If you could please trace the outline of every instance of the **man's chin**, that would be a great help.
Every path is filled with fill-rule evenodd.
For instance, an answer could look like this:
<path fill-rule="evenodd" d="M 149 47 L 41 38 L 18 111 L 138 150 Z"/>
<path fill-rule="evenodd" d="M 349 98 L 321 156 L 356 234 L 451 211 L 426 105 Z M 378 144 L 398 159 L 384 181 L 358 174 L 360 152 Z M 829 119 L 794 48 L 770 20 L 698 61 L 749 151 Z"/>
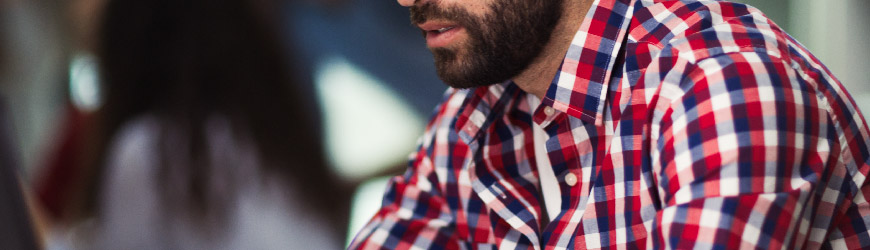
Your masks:
<path fill-rule="evenodd" d="M 440 79 L 447 85 L 454 88 L 463 89 L 467 89 L 488 86 L 506 81 L 507 79 L 500 80 L 498 79 L 482 77 L 480 74 L 458 74 L 454 72 L 453 74 L 438 71 L 438 74 Z"/>
<path fill-rule="evenodd" d="M 512 77 L 502 74 L 494 74 L 497 73 L 504 73 L 489 67 L 482 67 L 479 64 L 461 63 L 462 65 L 455 63 L 436 62 L 436 68 L 439 78 L 447 85 L 454 88 L 464 89 L 488 86 L 499 83 L 501 83 L 511 78 Z"/>
<path fill-rule="evenodd" d="M 446 85 L 452 88 L 459 89 L 471 89 L 480 87 L 484 87 L 489 86 L 494 84 L 496 83 L 486 84 L 469 84 L 463 83 L 457 84 L 453 84 L 449 82 L 445 82 Z"/>
<path fill-rule="evenodd" d="M 455 88 L 464 89 L 488 86 L 506 81 L 512 77 L 509 72 L 498 65 L 483 58 L 472 58 L 457 54 L 455 50 L 440 48 L 432 50 L 435 61 L 436 70 L 439 78 L 449 86 Z"/>

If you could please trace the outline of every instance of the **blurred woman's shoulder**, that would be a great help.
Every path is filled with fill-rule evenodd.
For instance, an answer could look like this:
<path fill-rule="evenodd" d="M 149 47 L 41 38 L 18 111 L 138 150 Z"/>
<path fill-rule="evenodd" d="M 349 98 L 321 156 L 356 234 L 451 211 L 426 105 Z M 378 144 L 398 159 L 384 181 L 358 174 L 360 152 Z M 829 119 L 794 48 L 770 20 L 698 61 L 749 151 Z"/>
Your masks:
<path fill-rule="evenodd" d="M 100 198 L 100 215 L 96 221 L 92 248 L 105 249 L 277 249 L 295 248 L 316 249 L 340 249 L 342 240 L 335 237 L 321 218 L 310 216 L 301 201 L 298 194 L 305 190 L 294 190 L 285 179 L 263 173 L 257 148 L 243 132 L 244 128 L 231 122 L 222 115 L 211 115 L 203 125 L 207 154 L 212 167 L 207 175 L 208 183 L 206 192 L 217 197 L 225 207 L 220 220 L 195 220 L 196 211 L 166 209 L 174 204 L 173 197 L 162 197 L 160 189 L 165 188 L 182 190 L 189 180 L 178 176 L 187 176 L 182 172 L 191 169 L 181 165 L 189 162 L 184 150 L 188 142 L 183 134 L 192 132 L 154 115 L 143 115 L 125 123 L 111 141 Z M 159 164 L 168 164 L 168 173 L 160 173 Z M 157 178 L 176 178 L 173 180 L 161 180 Z M 164 156 L 166 160 L 159 158 L 161 154 L 170 154 Z"/>

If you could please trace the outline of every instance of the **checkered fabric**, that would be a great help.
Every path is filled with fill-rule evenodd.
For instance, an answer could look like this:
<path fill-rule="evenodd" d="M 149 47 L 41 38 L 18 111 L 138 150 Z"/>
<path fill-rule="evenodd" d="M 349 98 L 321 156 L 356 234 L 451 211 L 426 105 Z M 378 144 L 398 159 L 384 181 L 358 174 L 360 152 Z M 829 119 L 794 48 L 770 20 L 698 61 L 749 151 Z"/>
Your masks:
<path fill-rule="evenodd" d="M 391 180 L 381 209 L 355 239 L 351 249 L 606 249 L 675 248 L 726 249 L 751 248 L 774 249 L 870 249 L 870 205 L 867 201 L 870 189 L 865 180 L 870 170 L 869 138 L 866 123 L 845 89 L 817 59 L 758 10 L 742 4 L 712 1 L 596 0 L 586 16 L 540 107 L 533 109 L 526 103 L 529 95 L 510 81 L 476 89 L 449 90 L 430 122 L 406 173 Z M 549 157 L 562 193 L 561 211 L 551 222 L 541 227 L 542 208 L 535 157 Z M 535 155 L 531 125 L 538 122 L 547 133 L 547 155 Z M 570 186 L 564 178 L 570 172 L 580 180 Z"/>

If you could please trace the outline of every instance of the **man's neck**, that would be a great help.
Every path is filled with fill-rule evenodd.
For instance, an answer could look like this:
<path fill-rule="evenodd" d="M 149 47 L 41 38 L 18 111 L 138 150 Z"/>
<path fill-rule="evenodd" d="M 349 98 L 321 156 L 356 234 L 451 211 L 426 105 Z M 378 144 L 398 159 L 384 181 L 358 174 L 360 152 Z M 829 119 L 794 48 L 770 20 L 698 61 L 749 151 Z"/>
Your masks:
<path fill-rule="evenodd" d="M 591 6 L 591 0 L 566 0 L 564 4 L 563 14 L 554 30 L 550 40 L 543 48 L 540 55 L 529 65 L 529 67 L 513 79 L 518 86 L 525 91 L 543 99 L 552 80 L 555 76 L 556 72 L 569 48 L 573 37 L 579 28 L 587 12 Z"/>

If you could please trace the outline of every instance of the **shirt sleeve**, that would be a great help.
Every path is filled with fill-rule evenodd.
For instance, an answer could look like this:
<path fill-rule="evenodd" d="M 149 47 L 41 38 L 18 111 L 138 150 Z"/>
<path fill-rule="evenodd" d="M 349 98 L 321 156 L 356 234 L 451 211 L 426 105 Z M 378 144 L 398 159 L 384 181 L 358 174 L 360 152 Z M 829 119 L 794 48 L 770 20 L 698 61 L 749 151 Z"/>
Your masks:
<path fill-rule="evenodd" d="M 869 247 L 868 223 L 870 208 L 865 198 L 870 192 L 865 180 L 868 171 L 867 134 L 866 124 L 839 84 L 834 80 L 796 68 L 780 59 L 761 52 L 750 51 L 727 53 L 707 58 L 685 67 L 686 74 L 679 84 L 663 84 L 661 92 L 671 95 L 658 105 L 653 123 L 652 160 L 661 201 L 652 230 L 652 243 L 655 248 L 680 249 L 735 249 L 739 248 L 794 249 L 828 247 L 848 249 Z"/>
<path fill-rule="evenodd" d="M 455 228 L 455 214 L 448 204 L 444 188 L 447 182 L 443 173 L 445 169 L 437 171 L 433 160 L 436 155 L 443 155 L 448 153 L 443 151 L 448 145 L 446 133 L 454 133 L 450 126 L 455 114 L 455 105 L 450 105 L 460 96 L 450 96 L 451 91 L 449 89 L 447 99 L 436 109 L 436 113 L 420 141 L 420 145 L 416 153 L 412 154 L 409 166 L 405 173 L 390 180 L 379 211 L 356 236 L 348 249 L 460 249 L 463 245 L 454 232 Z M 453 153 L 450 157 L 457 157 Z"/>

